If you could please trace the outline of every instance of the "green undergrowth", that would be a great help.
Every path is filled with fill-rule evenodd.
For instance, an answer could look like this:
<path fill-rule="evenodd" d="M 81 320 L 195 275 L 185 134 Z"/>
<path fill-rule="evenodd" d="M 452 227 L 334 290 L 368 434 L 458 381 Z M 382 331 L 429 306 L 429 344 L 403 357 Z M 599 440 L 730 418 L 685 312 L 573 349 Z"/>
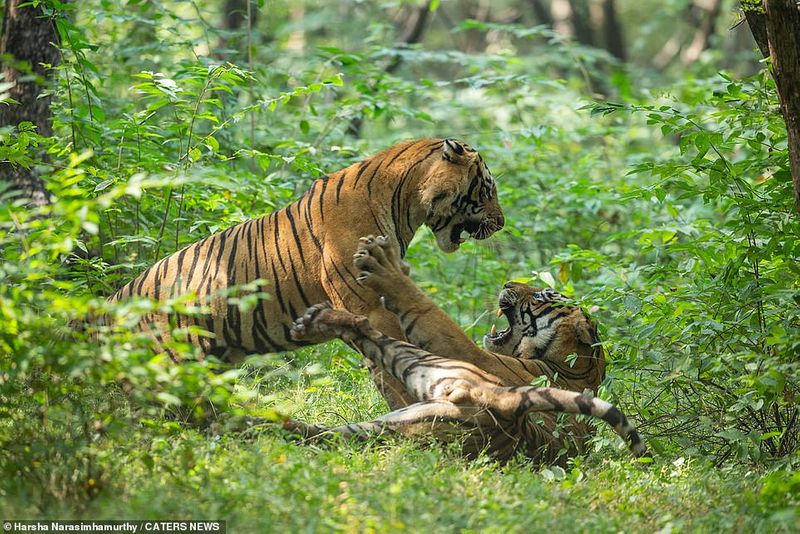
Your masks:
<path fill-rule="evenodd" d="M 644 468 L 625 458 L 592 458 L 581 465 L 562 472 L 556 468 L 545 473 L 520 462 L 501 467 L 489 462 L 465 462 L 449 452 L 405 442 L 359 450 L 347 447 L 323 450 L 296 445 L 276 436 L 265 434 L 249 442 L 228 438 L 210 440 L 191 431 L 152 440 L 137 438 L 128 444 L 161 449 L 155 466 L 125 454 L 114 457 L 115 475 L 99 498 L 77 509 L 60 502 L 41 510 L 21 501 L 9 502 L 5 517 L 144 518 L 202 518 L 227 520 L 230 532 L 293 532 L 327 530 L 360 531 L 435 531 L 528 532 L 548 528 L 595 532 L 642 531 L 715 531 L 738 532 L 791 531 L 798 519 L 797 510 L 763 489 L 761 476 L 744 468 L 713 469 L 705 465 L 679 461 L 663 462 Z"/>
<path fill-rule="evenodd" d="M 300 532 L 323 531 L 368 532 L 529 532 L 555 528 L 572 532 L 612 532 L 641 530 L 648 532 L 792 532 L 800 519 L 800 476 L 784 470 L 767 471 L 747 464 L 716 466 L 698 459 L 657 455 L 653 463 L 643 465 L 630 458 L 621 442 L 602 428 L 592 453 L 573 459 L 566 468 L 538 466 L 520 457 L 503 466 L 483 456 L 471 462 L 460 457 L 456 448 L 402 439 L 364 444 L 346 441 L 314 446 L 295 442 L 278 427 L 268 425 L 241 433 L 210 434 L 166 418 L 143 419 L 136 425 L 100 436 L 92 446 L 97 478 L 76 477 L 67 497 L 53 500 L 57 487 L 43 487 L 44 493 L 25 493 L 31 485 L 19 484 L 19 493 L 3 495 L 0 504 L 5 518 L 175 519 L 182 518 L 227 520 L 228 532 Z M 351 366 L 352 352 L 338 343 L 302 350 L 294 359 L 266 372 L 256 359 L 248 365 L 236 385 L 241 397 L 303 420 L 333 424 L 361 420 L 382 414 L 387 408 L 370 381 L 367 371 Z M 63 479 L 57 468 L 50 466 L 54 481 Z"/>

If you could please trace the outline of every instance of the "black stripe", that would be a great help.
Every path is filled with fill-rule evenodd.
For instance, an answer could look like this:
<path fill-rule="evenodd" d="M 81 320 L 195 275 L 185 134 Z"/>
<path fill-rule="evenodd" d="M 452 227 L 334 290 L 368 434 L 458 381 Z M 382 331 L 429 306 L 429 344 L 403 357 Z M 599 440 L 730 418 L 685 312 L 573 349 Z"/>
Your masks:
<path fill-rule="evenodd" d="M 376 228 L 379 235 L 388 235 L 388 233 L 386 232 L 373 211 L 371 203 L 367 202 L 367 206 L 369 210 Z"/>
<path fill-rule="evenodd" d="M 344 172 L 343 171 L 339 177 L 339 182 L 337 183 L 336 194 L 336 199 L 337 205 L 340 201 L 340 195 L 342 187 L 344 184 L 346 176 L 346 173 Z M 361 165 L 365 165 L 365 162 L 362 162 Z"/>
<path fill-rule="evenodd" d="M 392 157 L 380 164 L 372 174 L 368 180 L 367 189 L 368 193 L 371 197 L 371 191 L 372 183 L 374 178 L 382 166 L 385 171 L 402 155 L 409 150 L 413 148 L 421 148 L 418 143 L 413 142 L 399 150 Z"/>
<path fill-rule="evenodd" d="M 602 419 L 612 426 L 616 428 L 624 419 L 625 421 L 625 416 L 615 407 L 611 407 L 604 415 L 603 413 Z"/>
<path fill-rule="evenodd" d="M 587 415 L 591 415 L 592 413 L 593 402 L 591 398 L 579 394 L 575 401 L 578 408 L 582 414 Z"/>
<path fill-rule="evenodd" d="M 227 322 L 227 316 L 222 318 L 222 332 L 226 347 L 235 347 L 234 342 L 231 336 Z"/>
<path fill-rule="evenodd" d="M 342 281 L 346 284 L 351 293 L 354 295 L 365 304 L 367 304 L 367 302 L 360 294 L 357 290 L 357 288 L 354 288 L 347 279 L 342 273 L 339 269 L 339 267 L 335 261 L 332 261 L 332 265 Z M 355 276 L 345 267 L 345 272 L 352 278 L 355 280 Z"/>
<path fill-rule="evenodd" d="M 297 248 L 300 253 L 301 260 L 305 265 L 305 260 L 304 255 L 299 237 L 295 223 L 294 218 L 291 213 L 291 205 L 285 211 L 288 220 L 295 240 L 295 244 Z M 297 208 L 299 214 L 299 206 Z M 299 200 L 298 203 L 294 203 L 299 204 Z"/>
<path fill-rule="evenodd" d="M 513 374 L 520 379 L 522 383 L 526 383 L 530 381 L 530 379 L 527 379 L 519 374 L 508 365 L 506 363 L 502 357 L 496 354 L 492 354 L 500 364 L 506 368 Z"/>
<path fill-rule="evenodd" d="M 403 353 L 392 358 L 392 362 L 390 370 L 391 375 L 396 378 L 400 378 L 400 374 L 397 367 L 403 363 L 403 361 L 412 360 L 417 360 L 416 362 L 409 365 L 409 367 L 416 367 L 422 365 L 428 366 L 423 362 L 418 360 L 417 355 L 411 354 Z M 405 378 L 406 374 L 405 372 L 401 375 Z M 409 369 L 407 367 L 406 371 Z"/>
<path fill-rule="evenodd" d="M 556 399 L 550 391 L 545 390 L 541 388 L 537 388 L 534 392 L 543 398 L 553 406 L 555 411 L 564 412 L 564 406 L 561 402 Z"/>
<path fill-rule="evenodd" d="M 146 268 L 146 270 L 140 275 L 139 282 L 136 288 L 136 294 L 140 296 L 143 296 L 141 292 L 142 287 L 146 280 L 153 266 Z"/>
<path fill-rule="evenodd" d="M 306 308 L 310 307 L 312 304 L 306 295 L 300 282 L 297 275 L 298 271 L 294 263 L 293 257 L 290 251 L 289 253 L 290 273 L 297 289 L 300 297 L 303 304 Z M 292 317 L 293 319 L 296 317 Z"/>
<path fill-rule="evenodd" d="M 176 278 L 173 282 L 173 288 L 181 277 L 183 273 L 183 265 L 186 255 L 189 250 L 189 246 L 178 253 L 177 257 Z M 181 287 L 178 287 L 178 294 L 182 294 L 180 292 Z"/>
<path fill-rule="evenodd" d="M 202 248 L 207 245 L 208 238 L 206 238 L 191 246 L 194 252 L 194 256 L 189 269 L 188 274 L 187 282 L 186 283 L 187 291 L 191 291 L 192 288 L 191 283 L 195 273 L 197 270 L 197 265 L 201 252 Z"/>
<path fill-rule="evenodd" d="M 153 274 L 153 278 L 152 295 L 155 300 L 160 300 L 160 288 L 162 276 L 161 273 L 162 267 L 168 262 L 169 258 L 165 258 L 159 262 L 155 266 Z"/>
<path fill-rule="evenodd" d="M 278 277 L 274 262 L 270 260 L 270 265 L 272 270 L 274 281 L 275 295 L 274 295 L 277 300 L 282 312 L 284 316 L 287 314 L 287 309 L 286 304 L 282 297 L 281 284 L 278 280 Z"/>
<path fill-rule="evenodd" d="M 318 182 L 314 182 L 311 189 L 306 197 L 306 205 L 304 211 L 304 217 L 306 226 L 317 249 L 321 252 L 322 250 L 322 246 L 314 230 L 313 222 L 312 205 L 313 193 Z"/>
<path fill-rule="evenodd" d="M 397 239 L 401 247 L 401 257 L 405 257 L 405 252 L 407 245 L 401 237 L 399 216 L 401 208 L 402 193 L 406 183 L 412 172 L 418 165 L 428 159 L 439 148 L 432 148 L 426 155 L 419 159 L 406 171 L 393 192 L 392 199 L 392 219 L 395 225 L 395 231 Z M 412 227 L 410 220 L 411 209 L 406 206 L 406 225 L 413 236 L 417 228 Z"/>
<path fill-rule="evenodd" d="M 283 213 L 287 210 L 283 210 L 280 212 L 274 213 L 271 215 L 273 228 L 274 253 L 277 257 L 282 268 L 285 272 L 285 266 L 281 252 L 281 248 L 279 244 L 279 215 Z"/>
<path fill-rule="evenodd" d="M 250 220 L 245 223 L 246 231 L 246 239 L 247 245 L 246 245 L 248 256 L 251 262 L 257 261 L 254 253 L 252 236 L 253 226 L 254 220 Z M 246 275 L 250 273 L 246 273 Z"/>
<path fill-rule="evenodd" d="M 544 328 L 549 328 L 553 323 L 555 321 L 562 317 L 566 316 L 572 313 L 572 311 L 575 309 L 571 308 L 559 307 L 558 310 L 562 310 L 556 313 L 551 317 L 549 319 Z"/>
<path fill-rule="evenodd" d="M 421 362 L 417 362 L 406 367 L 402 373 L 399 377 L 395 374 L 395 377 L 400 378 L 404 383 L 408 378 L 408 377 L 415 368 L 421 365 L 425 365 Z"/>
<path fill-rule="evenodd" d="M 254 340 L 256 343 L 256 348 L 259 352 L 276 351 L 285 351 L 287 349 L 273 340 L 269 335 L 265 315 L 265 303 L 261 301 L 256 308 L 253 326 Z M 261 340 L 266 340 L 266 344 Z M 277 285 L 277 280 L 274 284 Z"/>
<path fill-rule="evenodd" d="M 324 224 L 324 202 L 326 190 L 331 176 L 326 176 L 321 179 L 322 183 L 321 190 L 319 196 L 319 202 L 320 222 Z"/>
<path fill-rule="evenodd" d="M 414 330 L 413 329 L 420 317 L 416 316 L 404 330 L 405 333 L 407 338 L 410 337 L 410 333 Z"/>
<path fill-rule="evenodd" d="M 370 158 L 360 163 L 354 182 L 352 188 L 354 189 L 356 188 L 361 177 L 364 171 L 365 171 L 369 164 L 373 162 L 375 158 Z M 338 202 L 338 195 L 337 200 Z M 377 164 L 380 165 L 380 163 Z"/>
<path fill-rule="evenodd" d="M 345 302 L 341 295 L 336 288 L 332 278 L 329 273 L 326 264 L 323 260 L 322 264 L 322 268 L 329 283 L 328 285 L 329 289 L 335 293 L 337 298 L 337 302 Z M 329 294 L 328 296 L 329 300 L 334 300 Z"/>

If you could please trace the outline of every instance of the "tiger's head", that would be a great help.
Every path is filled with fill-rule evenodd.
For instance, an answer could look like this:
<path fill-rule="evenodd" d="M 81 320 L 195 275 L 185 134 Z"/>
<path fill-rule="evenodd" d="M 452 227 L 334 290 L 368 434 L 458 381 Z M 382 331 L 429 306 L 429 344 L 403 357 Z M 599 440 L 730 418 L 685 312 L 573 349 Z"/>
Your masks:
<path fill-rule="evenodd" d="M 504 216 L 498 201 L 495 180 L 479 153 L 468 145 L 455 139 L 445 139 L 442 144 L 441 157 L 436 159 L 428 170 L 427 175 L 420 185 L 420 195 L 422 206 L 425 211 L 425 224 L 430 227 L 436 238 L 438 246 L 445 252 L 455 251 L 465 239 L 461 234 L 465 233 L 476 239 L 486 239 L 504 226 Z"/>
<path fill-rule="evenodd" d="M 600 346 L 596 326 L 578 306 L 568 304 L 568 299 L 552 289 L 532 287 L 524 283 L 507 282 L 499 296 L 498 316 L 505 315 L 510 327 L 498 332 L 492 327 L 492 332 L 484 337 L 484 346 L 489 351 L 517 358 L 538 360 L 572 385 L 594 388 L 604 379 L 605 361 L 603 350 Z M 572 355 L 578 355 L 573 360 Z"/>

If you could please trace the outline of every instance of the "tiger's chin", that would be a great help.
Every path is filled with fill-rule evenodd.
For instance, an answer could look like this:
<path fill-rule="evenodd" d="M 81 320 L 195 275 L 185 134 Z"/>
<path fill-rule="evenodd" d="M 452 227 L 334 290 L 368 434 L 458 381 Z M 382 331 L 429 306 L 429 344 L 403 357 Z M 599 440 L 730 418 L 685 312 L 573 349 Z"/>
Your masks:
<path fill-rule="evenodd" d="M 460 230 L 457 234 L 454 230 L 460 225 L 456 225 L 451 229 L 434 233 L 438 247 L 446 253 L 451 253 L 457 250 L 464 241 L 466 240 L 467 236 L 462 237 Z"/>
<path fill-rule="evenodd" d="M 459 249 L 461 244 L 465 240 L 460 240 L 457 242 L 453 242 L 448 239 L 450 238 L 440 239 L 437 235 L 437 245 L 443 252 L 447 253 L 451 253 Z"/>

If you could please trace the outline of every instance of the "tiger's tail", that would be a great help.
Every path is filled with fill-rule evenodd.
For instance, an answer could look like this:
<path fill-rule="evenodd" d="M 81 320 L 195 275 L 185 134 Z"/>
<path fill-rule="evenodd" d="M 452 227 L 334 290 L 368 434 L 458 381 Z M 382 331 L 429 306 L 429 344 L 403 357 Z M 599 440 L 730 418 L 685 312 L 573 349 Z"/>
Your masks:
<path fill-rule="evenodd" d="M 618 408 L 606 401 L 574 392 L 555 388 L 541 387 L 521 387 L 516 389 L 522 396 L 519 405 L 516 409 L 515 415 L 522 416 L 530 412 L 543 411 L 553 411 L 588 415 L 601 419 L 611 426 L 619 436 L 623 438 L 628 445 L 631 452 L 635 457 L 647 456 L 647 448 L 635 428 Z"/>

